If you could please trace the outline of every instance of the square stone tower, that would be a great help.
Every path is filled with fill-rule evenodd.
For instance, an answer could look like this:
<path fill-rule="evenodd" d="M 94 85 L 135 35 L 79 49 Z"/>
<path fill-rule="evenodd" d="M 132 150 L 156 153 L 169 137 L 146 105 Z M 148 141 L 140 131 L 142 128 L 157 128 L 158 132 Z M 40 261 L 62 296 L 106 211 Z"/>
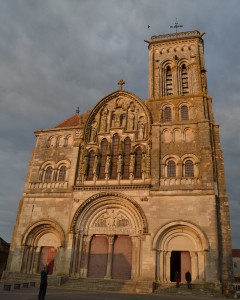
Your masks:
<path fill-rule="evenodd" d="M 219 126 L 215 124 L 212 108 L 212 98 L 208 95 L 205 64 L 204 59 L 204 42 L 199 30 L 179 33 L 153 36 L 150 41 L 146 41 L 149 45 L 149 94 L 147 104 L 151 111 L 153 120 L 152 131 L 152 188 L 169 196 L 182 195 L 183 199 L 191 195 L 195 198 L 191 204 L 199 207 L 199 222 L 203 224 L 208 220 L 201 214 L 211 210 L 210 205 L 211 201 L 205 203 L 204 198 L 212 197 L 212 208 L 215 212 L 216 218 L 214 222 L 209 223 L 208 234 L 213 228 L 215 222 L 216 251 L 215 258 L 218 262 L 218 268 L 219 280 L 225 282 L 231 281 L 232 276 L 231 257 L 231 241 L 228 197 L 227 199 L 224 171 L 224 165 L 219 136 Z M 184 204 L 187 214 L 191 214 L 191 208 Z"/>

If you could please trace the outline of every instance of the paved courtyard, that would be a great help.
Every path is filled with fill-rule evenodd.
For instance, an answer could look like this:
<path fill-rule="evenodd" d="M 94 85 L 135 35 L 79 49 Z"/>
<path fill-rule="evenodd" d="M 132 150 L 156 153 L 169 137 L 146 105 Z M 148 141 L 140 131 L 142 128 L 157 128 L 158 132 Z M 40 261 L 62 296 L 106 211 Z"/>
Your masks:
<path fill-rule="evenodd" d="M 166 295 L 146 294 L 123 294 L 107 292 L 90 292 L 75 290 L 65 289 L 63 288 L 49 287 L 46 295 L 45 300 L 155 300 L 159 299 L 160 300 L 168 300 L 173 299 L 182 300 L 193 299 L 197 300 L 204 299 L 201 297 L 193 297 L 185 295 L 179 296 L 181 295 L 175 296 Z M 6 291 L 0 290 L 0 300 L 38 300 L 38 288 L 37 288 L 32 288 L 16 290 Z M 207 300 L 213 299 L 217 298 L 203 298 Z M 226 299 L 228 298 L 221 297 L 216 299 Z"/>

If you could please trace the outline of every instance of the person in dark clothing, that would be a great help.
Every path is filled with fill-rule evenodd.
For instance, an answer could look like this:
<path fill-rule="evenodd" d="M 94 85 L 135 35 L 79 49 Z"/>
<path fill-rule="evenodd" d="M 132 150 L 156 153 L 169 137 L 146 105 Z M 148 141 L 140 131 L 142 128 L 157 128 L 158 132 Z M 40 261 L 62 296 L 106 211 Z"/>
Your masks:
<path fill-rule="evenodd" d="M 191 279 L 191 274 L 188 270 L 185 274 L 185 278 L 187 282 L 188 288 L 192 289 L 190 288 L 192 288 L 191 284 L 192 278 Z"/>
<path fill-rule="evenodd" d="M 175 275 L 176 287 L 179 288 L 180 277 L 180 273 L 177 271 L 176 270 Z"/>
<path fill-rule="evenodd" d="M 39 300 L 44 300 L 45 298 L 47 287 L 48 282 L 47 284 L 48 271 L 47 267 L 44 267 L 43 270 L 42 270 L 40 275 L 41 275 L 40 287 L 38 297 Z"/>

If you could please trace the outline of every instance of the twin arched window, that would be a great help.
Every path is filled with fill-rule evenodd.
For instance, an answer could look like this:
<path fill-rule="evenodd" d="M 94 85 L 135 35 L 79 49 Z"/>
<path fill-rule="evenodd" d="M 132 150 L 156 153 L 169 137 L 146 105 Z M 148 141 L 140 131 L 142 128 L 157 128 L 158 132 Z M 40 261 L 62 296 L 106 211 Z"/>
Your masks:
<path fill-rule="evenodd" d="M 185 177 L 193 177 L 195 176 L 194 171 L 194 164 L 192 160 L 189 159 L 185 161 L 182 166 L 182 176 Z M 177 166 L 174 160 L 170 160 L 167 162 L 166 171 L 166 176 L 169 177 L 177 177 Z"/>
<path fill-rule="evenodd" d="M 56 170 L 54 170 L 52 166 L 48 166 L 43 173 L 41 177 L 42 177 L 42 181 L 46 182 L 57 181 L 65 181 L 66 179 L 67 169 L 65 165 L 62 165 L 61 167 Z"/>
<path fill-rule="evenodd" d="M 178 78 L 180 91 L 179 92 L 176 86 L 174 89 L 173 84 L 173 73 L 171 68 L 170 65 L 167 65 L 165 69 L 165 95 L 168 96 L 172 95 L 178 92 L 179 94 L 183 94 L 184 95 L 189 93 L 189 85 L 188 72 L 186 64 L 182 64 L 178 69 Z M 173 91 L 176 90 L 176 92 Z"/>
<path fill-rule="evenodd" d="M 166 106 L 163 110 L 163 121 L 166 122 L 171 122 L 173 120 L 172 113 L 172 108 L 170 106 Z M 189 109 L 187 105 L 182 105 L 180 108 L 180 114 L 179 116 L 180 120 L 184 121 L 189 120 Z"/>

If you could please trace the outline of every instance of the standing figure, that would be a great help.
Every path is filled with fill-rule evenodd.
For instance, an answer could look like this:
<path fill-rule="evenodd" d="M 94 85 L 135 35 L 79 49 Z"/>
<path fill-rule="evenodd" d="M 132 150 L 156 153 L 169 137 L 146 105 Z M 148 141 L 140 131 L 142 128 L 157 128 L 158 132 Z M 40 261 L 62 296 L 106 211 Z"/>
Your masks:
<path fill-rule="evenodd" d="M 138 138 L 140 139 L 144 139 L 145 137 L 145 124 L 141 122 L 139 125 L 139 134 Z"/>
<path fill-rule="evenodd" d="M 191 284 L 192 278 L 191 279 L 191 274 L 188 270 L 185 274 L 185 278 L 187 282 L 188 288 L 191 289 L 192 288 Z"/>
<path fill-rule="evenodd" d="M 179 271 L 176 271 L 175 274 L 176 287 L 179 288 L 180 276 L 180 275 Z"/>
<path fill-rule="evenodd" d="M 38 297 L 39 300 L 44 300 L 45 298 L 47 287 L 47 282 L 48 270 L 46 265 L 41 272 L 41 276 L 40 287 Z"/>

